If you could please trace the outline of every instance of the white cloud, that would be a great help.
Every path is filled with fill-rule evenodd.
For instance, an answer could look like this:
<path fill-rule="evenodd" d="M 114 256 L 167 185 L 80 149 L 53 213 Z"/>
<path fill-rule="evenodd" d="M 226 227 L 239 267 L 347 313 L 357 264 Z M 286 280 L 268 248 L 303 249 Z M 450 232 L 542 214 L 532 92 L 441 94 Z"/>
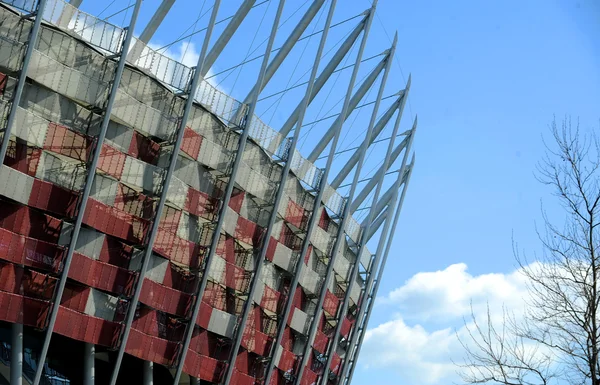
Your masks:
<path fill-rule="evenodd" d="M 488 302 L 493 319 L 502 319 L 503 305 L 507 309 L 520 313 L 523 308 L 523 299 L 526 293 L 525 278 L 517 271 L 507 274 L 485 274 L 474 276 L 468 273 L 466 264 L 461 263 L 450 266 L 443 270 L 416 274 L 380 301 L 378 312 L 384 309 L 390 313 L 396 313 L 393 319 L 372 327 L 367 331 L 359 363 L 366 371 L 386 369 L 394 372 L 404 380 L 414 384 L 429 384 L 448 383 L 457 379 L 455 366 L 452 361 L 460 362 L 464 354 L 461 346 L 456 337 L 456 331 L 460 335 L 466 332 L 462 319 L 470 316 L 472 304 L 476 318 L 484 317 Z"/>

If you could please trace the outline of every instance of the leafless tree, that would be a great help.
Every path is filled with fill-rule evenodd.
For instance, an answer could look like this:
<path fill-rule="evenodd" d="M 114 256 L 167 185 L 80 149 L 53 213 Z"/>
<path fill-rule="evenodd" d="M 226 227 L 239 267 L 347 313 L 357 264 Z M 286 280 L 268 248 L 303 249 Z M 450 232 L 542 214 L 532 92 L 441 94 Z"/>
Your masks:
<path fill-rule="evenodd" d="M 560 225 L 543 210 L 544 229 L 538 233 L 543 249 L 541 255 L 532 259 L 524 258 L 515 251 L 515 256 L 528 285 L 527 305 L 523 316 L 516 317 L 506 311 L 500 320 L 493 318 L 488 309 L 487 320 L 482 322 L 472 314 L 466 325 L 466 334 L 459 338 L 465 350 L 464 362 L 458 365 L 463 381 L 470 384 L 491 383 L 511 385 L 584 384 L 600 385 L 600 261 L 599 257 L 600 193 L 600 146 L 598 132 L 585 133 L 579 130 L 579 125 L 566 118 L 559 127 L 555 121 L 550 125 L 552 143 L 546 143 L 546 156 L 538 166 L 537 178 L 542 183 L 551 187 L 566 216 Z"/>

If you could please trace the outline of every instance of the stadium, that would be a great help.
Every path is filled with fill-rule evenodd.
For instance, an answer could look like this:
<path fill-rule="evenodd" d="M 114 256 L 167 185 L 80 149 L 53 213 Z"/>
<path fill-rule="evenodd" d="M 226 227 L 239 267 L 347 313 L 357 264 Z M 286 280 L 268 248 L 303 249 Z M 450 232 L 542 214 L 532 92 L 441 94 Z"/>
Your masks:
<path fill-rule="evenodd" d="M 311 0 L 278 49 L 274 49 L 286 2 L 271 0 L 266 45 L 257 70 L 243 73 L 253 84 L 246 97 L 237 99 L 207 79 L 213 66 L 252 9 L 261 5 L 254 0 L 242 0 L 232 16 L 219 22 L 221 1 L 211 1 L 197 64 L 189 66 L 154 48 L 150 41 L 176 0 L 163 0 L 139 37 L 133 34 L 143 1 L 130 1 L 124 26 L 81 11 L 82 0 L 0 0 L 0 112 L 2 129 L 0 183 L 0 384 L 176 384 L 275 385 L 350 384 L 415 162 L 410 150 L 416 132 L 416 118 L 404 132 L 399 127 L 410 89 L 410 76 L 390 98 L 383 95 L 395 55 L 397 38 L 375 60 L 378 64 L 366 69 L 364 54 L 378 3 L 345 23 L 351 28 L 327 58 L 324 53 L 336 13 L 342 6 L 335 0 Z M 259 97 L 318 14 L 323 29 L 313 37 L 314 55 L 303 55 L 311 70 L 299 98 L 286 104 L 290 112 L 280 125 L 266 124 L 259 116 Z M 327 129 L 311 131 L 319 137 L 312 152 L 302 155 L 299 144 L 309 111 L 335 74 L 343 69 L 347 78 L 338 112 Z M 356 147 L 341 149 L 346 122 L 372 89 L 376 94 Z M 363 171 L 370 153 L 379 163 L 371 174 Z M 218 23 L 223 31 L 212 33 Z M 383 150 L 370 152 L 378 144 Z"/>

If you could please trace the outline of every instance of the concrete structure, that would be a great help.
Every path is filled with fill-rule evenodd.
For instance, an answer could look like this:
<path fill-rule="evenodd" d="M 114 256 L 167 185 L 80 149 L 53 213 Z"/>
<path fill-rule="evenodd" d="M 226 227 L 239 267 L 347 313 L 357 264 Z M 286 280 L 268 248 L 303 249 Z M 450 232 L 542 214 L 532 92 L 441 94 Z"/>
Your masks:
<path fill-rule="evenodd" d="M 0 383 L 29 384 L 175 384 L 276 385 L 349 384 L 390 247 L 414 163 L 407 161 L 417 124 L 394 145 L 411 80 L 377 120 L 397 40 L 360 85 L 355 83 L 375 13 L 377 0 L 318 73 L 337 1 L 314 0 L 276 54 L 271 54 L 285 1 L 277 0 L 278 9 L 257 79 L 243 103 L 222 92 L 203 79 L 256 1 L 245 0 L 210 48 L 220 2 L 215 0 L 197 66 L 190 68 L 150 48 L 147 43 L 176 1 L 164 0 L 138 40 L 131 35 L 142 1 L 133 1 L 129 28 L 121 28 L 79 10 L 82 0 L 0 0 L 0 128 L 3 132 L 0 155 Z M 260 94 L 319 12 L 328 14 L 305 94 L 283 126 L 275 129 L 264 124 L 254 113 Z M 297 149 L 306 110 L 354 45 L 359 46 L 341 113 L 307 159 Z M 364 140 L 334 178 L 329 178 L 346 120 L 372 86 L 379 89 Z M 381 167 L 370 182 L 359 186 L 366 153 L 395 115 L 395 126 Z M 402 153 L 400 168 L 391 187 L 381 195 L 385 177 Z M 366 204 L 371 208 L 362 224 L 352 215 Z M 313 163 L 329 147 L 324 170 Z M 343 197 L 337 189 L 350 179 L 349 195 Z M 373 255 L 366 245 L 375 236 L 378 247 Z"/>

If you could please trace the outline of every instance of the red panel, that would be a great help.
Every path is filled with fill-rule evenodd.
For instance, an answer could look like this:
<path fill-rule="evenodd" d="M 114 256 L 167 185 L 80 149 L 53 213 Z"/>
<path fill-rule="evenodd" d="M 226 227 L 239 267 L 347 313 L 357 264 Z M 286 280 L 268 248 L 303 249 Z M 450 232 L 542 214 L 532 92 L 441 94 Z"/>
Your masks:
<path fill-rule="evenodd" d="M 0 94 L 4 94 L 7 83 L 8 77 L 6 74 L 2 73 L 0 73 Z"/>
<path fill-rule="evenodd" d="M 134 272 L 92 259 L 76 252 L 73 254 L 73 265 L 77 267 L 69 270 L 69 277 L 88 286 L 107 291 L 112 293 L 130 295 L 136 276 Z"/>
<path fill-rule="evenodd" d="M 159 228 L 153 248 L 155 252 L 170 260 L 192 267 L 197 267 L 200 261 L 200 256 L 201 246 L 187 240 L 180 238 L 172 233 Z"/>
<path fill-rule="evenodd" d="M 196 276 L 191 273 L 191 272 L 169 262 L 169 267 L 166 271 L 162 284 L 166 286 L 174 289 L 188 294 L 193 292 L 195 288 Z"/>
<path fill-rule="evenodd" d="M 49 310 L 49 303 L 45 301 L 25 297 L 21 295 L 8 293 L 0 291 L 0 320 L 1 320 L 13 323 L 19 323 L 30 326 L 41 328 L 45 325 Z"/>
<path fill-rule="evenodd" d="M 304 262 L 307 266 L 308 264 L 310 259 L 311 253 L 312 255 L 313 246 L 311 245 L 309 245 L 307 249 L 307 252 L 305 256 L 304 257 Z"/>
<path fill-rule="evenodd" d="M 235 242 L 235 238 L 223 235 L 222 235 L 217 247 L 216 254 L 220 256 L 228 262 L 234 264 L 236 263 Z"/>
<path fill-rule="evenodd" d="M 203 300 L 200 305 L 200 310 L 196 321 L 197 325 L 207 330 L 209 323 L 212 313 L 212 307 L 204 302 Z"/>
<path fill-rule="evenodd" d="M 0 228 L 0 259 L 20 264 L 48 270 L 57 271 L 64 255 L 64 251 L 61 247 L 48 243 L 40 241 L 13 233 L 7 230 Z"/>
<path fill-rule="evenodd" d="M 118 179 L 121 178 L 126 159 L 126 155 L 118 150 L 103 143 L 100 155 L 99 162 L 97 168 L 102 171 Z"/>
<path fill-rule="evenodd" d="M 325 209 L 323 207 L 318 226 L 320 227 L 326 231 L 328 231 L 328 230 L 331 220 Z"/>
<path fill-rule="evenodd" d="M 235 238 L 239 241 L 249 244 L 254 245 L 258 244 L 261 234 L 263 233 L 264 229 L 259 226 L 255 223 L 239 215 L 238 219 L 235 232 Z"/>
<path fill-rule="evenodd" d="M 331 372 L 332 370 L 336 375 L 340 368 L 341 358 L 335 351 L 333 354 L 333 355 L 330 366 Z"/>
<path fill-rule="evenodd" d="M 288 205 L 286 212 L 285 219 L 286 221 L 300 229 L 304 229 L 306 225 L 307 221 L 307 217 L 306 210 L 301 206 L 296 203 L 290 199 Z"/>
<path fill-rule="evenodd" d="M 261 302 L 260 306 L 264 309 L 269 310 L 273 312 L 277 312 L 279 307 L 279 303 L 281 294 L 267 285 L 265 285 Z"/>
<path fill-rule="evenodd" d="M 300 250 L 302 243 L 302 239 L 295 234 L 288 226 L 284 225 L 282 228 L 279 240 L 284 245 L 293 250 Z"/>
<path fill-rule="evenodd" d="M 281 355 L 279 362 L 277 365 L 278 368 L 285 372 L 294 368 L 295 363 L 296 359 L 296 355 L 295 355 L 290 351 L 283 349 Z"/>
<path fill-rule="evenodd" d="M 315 385 L 318 377 L 316 373 L 311 370 L 307 367 L 306 367 L 303 374 L 301 382 L 301 385 Z"/>
<path fill-rule="evenodd" d="M 205 289 L 203 297 L 203 301 L 210 305 L 212 307 L 220 310 L 225 311 L 227 306 L 226 299 L 227 295 L 226 288 L 214 282 L 208 281 Z"/>
<path fill-rule="evenodd" d="M 225 269 L 225 284 L 227 287 L 235 289 L 235 290 L 245 292 L 250 282 L 250 278 L 246 271 L 240 267 L 232 263 L 226 262 Z"/>
<path fill-rule="evenodd" d="M 239 189 L 235 188 L 233 189 L 232 195 L 230 199 L 229 206 L 232 210 L 239 214 L 240 214 L 241 209 L 245 196 L 245 192 Z"/>
<path fill-rule="evenodd" d="M 163 339 L 147 335 L 136 329 L 132 328 L 126 346 L 126 352 L 139 358 L 157 363 L 168 366 L 172 366 L 176 356 L 177 344 Z"/>
<path fill-rule="evenodd" d="M 214 212 L 214 200 L 207 194 L 194 189 L 188 186 L 188 191 L 186 200 L 184 208 L 191 214 L 195 215 L 199 217 L 207 218 L 211 219 Z"/>
<path fill-rule="evenodd" d="M 91 316 L 60 306 L 54 332 L 77 340 L 109 347 L 115 347 L 118 340 L 121 327 L 118 323 L 113 322 Z"/>
<path fill-rule="evenodd" d="M 128 268 L 132 256 L 133 248 L 129 246 L 110 236 L 105 236 L 101 252 L 99 257 L 99 261 L 124 268 Z"/>
<path fill-rule="evenodd" d="M 4 160 L 4 164 L 22 173 L 35 177 L 35 176 L 42 150 L 38 148 L 31 147 L 21 141 L 16 141 L 10 140 L 8 150 Z"/>
<path fill-rule="evenodd" d="M 345 316 L 342 322 L 342 326 L 340 330 L 340 334 L 345 337 L 347 338 L 353 323 L 355 322 L 351 321 L 346 317 Z"/>
<path fill-rule="evenodd" d="M 141 302 L 156 309 L 167 313 L 184 317 L 188 313 L 192 297 L 189 295 L 162 285 L 146 278 L 144 281 L 140 298 Z"/>
<path fill-rule="evenodd" d="M 61 306 L 83 313 L 85 310 L 87 302 L 88 301 L 91 289 L 85 286 L 68 283 L 65 288 L 63 295 L 61 299 Z"/>
<path fill-rule="evenodd" d="M 56 279 L 47 275 L 7 262 L 0 261 L 0 291 L 8 292 L 14 294 L 23 294 L 28 297 L 48 300 L 52 299 L 53 294 L 56 283 Z"/>
<path fill-rule="evenodd" d="M 171 317 L 165 313 L 153 309 L 145 306 L 142 306 L 135 316 L 137 317 L 133 322 L 133 326 L 140 331 L 146 334 L 174 342 L 180 342 L 183 340 L 183 336 L 185 329 L 185 325 L 175 318 Z"/>
<path fill-rule="evenodd" d="M 94 199 L 90 198 L 86 207 L 86 211 L 83 219 L 83 223 L 94 228 L 99 231 L 133 243 L 140 243 L 144 237 L 148 227 L 148 222 L 139 218 L 132 216 L 117 209 L 104 204 Z"/>
<path fill-rule="evenodd" d="M 286 381 L 281 373 L 277 370 L 274 370 L 270 380 L 270 384 L 268 385 L 286 385 L 287 382 Z"/>
<path fill-rule="evenodd" d="M 188 127 L 185 127 L 183 141 L 181 145 L 181 150 L 195 160 L 198 156 L 200 149 L 203 137 Z"/>
<path fill-rule="evenodd" d="M 328 289 L 326 290 L 325 299 L 323 305 L 323 309 L 332 316 L 336 315 L 340 300 Z"/>
<path fill-rule="evenodd" d="M 289 350 L 293 350 L 294 341 L 295 341 L 294 335 L 291 328 L 286 326 L 283 333 L 281 341 L 281 344 L 283 348 Z"/>
<path fill-rule="evenodd" d="M 274 258 L 274 256 L 278 242 L 275 238 L 271 236 L 269 240 L 269 243 L 266 254 L 266 259 L 272 262 Z"/>
<path fill-rule="evenodd" d="M 0 201 L 0 227 L 15 233 L 47 242 L 55 243 L 58 242 L 62 225 L 62 221 L 39 211 L 31 209 L 27 206 L 10 203 L 6 201 Z"/>
<path fill-rule="evenodd" d="M 251 326 L 247 324 L 242 341 L 242 346 L 246 348 L 249 351 L 254 352 L 259 355 L 264 356 L 268 355 L 269 351 L 268 349 L 269 345 L 270 339 L 267 335 L 255 329 Z"/>
<path fill-rule="evenodd" d="M 190 349 L 187 352 L 183 368 L 184 372 L 202 380 L 216 383 L 220 383 L 221 378 L 225 368 L 225 365 L 217 360 L 197 353 Z"/>
<path fill-rule="evenodd" d="M 73 217 L 75 216 L 77 202 L 79 195 L 78 193 L 53 184 L 48 182 L 42 181 L 38 179 L 34 179 L 31 193 L 29 197 L 28 204 L 30 206 L 45 210 L 62 216 Z"/>
<path fill-rule="evenodd" d="M 160 148 L 159 144 L 144 136 L 134 129 L 128 153 L 135 158 L 139 159 L 147 163 L 155 165 L 158 159 Z"/>
<path fill-rule="evenodd" d="M 249 359 L 249 354 L 247 350 L 241 349 L 238 354 L 235 360 L 235 367 L 236 371 L 239 371 L 248 375 L 251 371 L 252 359 Z"/>
<path fill-rule="evenodd" d="M 48 129 L 44 143 L 43 148 L 49 151 L 66 156 L 70 158 L 78 160 L 82 162 L 86 162 L 91 140 L 85 136 L 70 130 L 65 126 L 55 124 L 51 122 L 48 126 Z"/>
<path fill-rule="evenodd" d="M 254 385 L 255 383 L 255 378 L 236 370 L 234 370 L 234 372 L 232 376 L 231 383 L 233 385 Z"/>
<path fill-rule="evenodd" d="M 313 348 L 319 352 L 324 354 L 329 340 L 327 336 L 321 330 L 317 330 L 313 344 Z"/>
<path fill-rule="evenodd" d="M 296 289 L 294 296 L 292 308 L 299 308 L 301 311 L 303 308 L 303 306 L 305 302 L 305 295 L 303 289 L 299 286 L 297 286 Z"/>

